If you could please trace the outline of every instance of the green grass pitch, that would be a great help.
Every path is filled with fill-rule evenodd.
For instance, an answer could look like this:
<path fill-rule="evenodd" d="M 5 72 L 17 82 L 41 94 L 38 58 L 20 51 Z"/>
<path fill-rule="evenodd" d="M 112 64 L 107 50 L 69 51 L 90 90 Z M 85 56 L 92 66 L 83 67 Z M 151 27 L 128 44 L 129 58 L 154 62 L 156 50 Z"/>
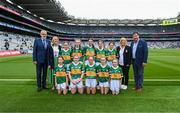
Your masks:
<path fill-rule="evenodd" d="M 147 67 L 145 69 L 145 76 L 144 89 L 142 93 L 137 93 L 132 90 L 133 84 L 133 78 L 132 67 L 130 73 L 130 85 L 127 91 L 123 91 L 117 96 L 113 96 L 109 94 L 105 96 L 98 93 L 95 95 L 85 95 L 87 94 L 79 95 L 80 94 L 73 95 L 69 94 L 66 96 L 58 96 L 56 92 L 51 91 L 47 90 L 42 90 L 44 91 L 38 93 L 36 90 L 35 75 L 35 67 L 32 63 L 32 59 L 31 56 L 26 56 L 6 57 L 0 58 L 0 112 L 109 112 L 171 112 L 180 112 L 180 49 L 151 49 L 149 52 L 149 58 Z"/>

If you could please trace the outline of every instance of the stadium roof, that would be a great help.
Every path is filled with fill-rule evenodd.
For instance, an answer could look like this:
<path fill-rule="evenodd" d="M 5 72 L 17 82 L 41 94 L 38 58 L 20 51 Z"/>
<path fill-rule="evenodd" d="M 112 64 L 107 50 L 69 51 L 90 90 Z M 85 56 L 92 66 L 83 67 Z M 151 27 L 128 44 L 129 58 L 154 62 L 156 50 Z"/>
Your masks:
<path fill-rule="evenodd" d="M 150 26 L 162 24 L 161 23 L 162 20 L 158 19 L 144 19 L 146 20 L 140 19 L 70 19 L 72 20 L 68 20 L 64 21 L 64 23 L 69 24 L 82 25 L 97 26 L 143 26 L 148 25 Z"/>
<path fill-rule="evenodd" d="M 61 3 L 55 0 L 11 0 L 12 2 L 34 14 L 47 20 L 58 21 L 63 21 L 67 20 L 71 18 L 67 13 L 64 8 L 65 7 L 62 7 Z"/>
<path fill-rule="evenodd" d="M 71 25 L 90 26 L 154 26 L 159 25 L 162 23 L 163 19 L 86 19 L 76 18 L 73 16 L 68 15 L 64 8 L 59 1 L 55 0 L 9 0 L 11 1 L 20 7 L 26 10 L 31 13 L 36 15 L 42 19 L 46 20 L 50 22 L 57 22 L 63 24 Z M 177 18 L 180 16 L 176 17 Z"/>

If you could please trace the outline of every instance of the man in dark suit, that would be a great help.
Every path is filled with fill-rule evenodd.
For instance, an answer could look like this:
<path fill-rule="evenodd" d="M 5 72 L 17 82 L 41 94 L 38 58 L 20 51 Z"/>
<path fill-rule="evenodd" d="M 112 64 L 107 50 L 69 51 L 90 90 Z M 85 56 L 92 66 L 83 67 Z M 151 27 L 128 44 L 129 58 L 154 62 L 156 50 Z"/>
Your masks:
<path fill-rule="evenodd" d="M 42 90 L 43 89 L 47 89 L 46 84 L 47 70 L 48 66 L 50 68 L 51 66 L 49 57 L 51 53 L 52 54 L 50 50 L 52 50 L 50 40 L 46 39 L 47 35 L 47 31 L 43 30 L 40 33 L 41 38 L 39 38 L 35 39 L 34 43 L 33 52 L 33 62 L 36 66 L 36 70 L 37 84 L 37 90 L 38 92 Z"/>
<path fill-rule="evenodd" d="M 120 41 L 120 46 L 117 47 L 117 56 L 119 61 L 119 65 L 122 69 L 123 73 L 122 83 L 121 88 L 126 90 L 128 88 L 129 72 L 130 67 L 131 63 L 131 48 L 127 45 L 127 41 L 126 38 L 121 38 Z"/>
<path fill-rule="evenodd" d="M 147 64 L 148 55 L 148 51 L 147 42 L 146 44 L 145 40 L 141 40 L 139 37 L 139 33 L 138 32 L 134 32 L 133 35 L 133 42 L 131 43 L 132 53 L 132 59 L 133 67 L 134 75 L 135 85 L 134 89 L 138 92 L 141 92 L 143 87 L 144 72 L 144 68 Z"/>

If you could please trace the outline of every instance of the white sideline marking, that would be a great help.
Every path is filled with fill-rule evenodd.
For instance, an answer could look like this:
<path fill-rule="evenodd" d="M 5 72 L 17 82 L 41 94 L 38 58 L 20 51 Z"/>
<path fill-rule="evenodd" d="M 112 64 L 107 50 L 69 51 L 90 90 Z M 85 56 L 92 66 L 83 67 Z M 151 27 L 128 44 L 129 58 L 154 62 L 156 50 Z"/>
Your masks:
<path fill-rule="evenodd" d="M 9 82 L 17 81 L 21 81 L 25 82 L 28 81 L 26 82 L 31 81 L 36 81 L 36 79 L 0 79 L 0 81 L 8 81 L 6 82 L 11 81 Z"/>
<path fill-rule="evenodd" d="M 0 79 L 0 81 L 14 82 L 12 81 L 19 82 L 17 81 L 22 82 L 32 82 L 37 80 L 35 79 Z M 180 81 L 180 79 L 144 79 L 144 81 Z M 129 81 L 134 81 L 134 79 L 130 79 Z"/>
<path fill-rule="evenodd" d="M 179 67 L 171 65 L 168 64 L 155 61 L 154 62 L 153 60 L 149 62 L 163 67 L 172 69 L 176 71 L 180 71 Z"/>

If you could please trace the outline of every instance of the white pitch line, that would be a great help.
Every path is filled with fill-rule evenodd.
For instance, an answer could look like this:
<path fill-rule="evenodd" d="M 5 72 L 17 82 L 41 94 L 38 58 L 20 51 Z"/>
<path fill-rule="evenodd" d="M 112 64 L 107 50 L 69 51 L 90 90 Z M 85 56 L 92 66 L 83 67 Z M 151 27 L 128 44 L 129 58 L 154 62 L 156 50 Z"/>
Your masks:
<path fill-rule="evenodd" d="M 12 82 L 16 81 L 14 82 L 19 82 L 17 81 L 22 82 L 33 82 L 37 80 L 35 79 L 0 79 L 0 81 Z M 180 79 L 144 79 L 144 81 L 170 81 L 168 82 L 175 81 L 180 81 Z M 134 81 L 134 79 L 130 79 L 129 81 Z"/>
<path fill-rule="evenodd" d="M 144 79 L 144 81 L 180 81 L 180 79 Z M 130 79 L 129 81 L 134 81 L 134 79 Z"/>
<path fill-rule="evenodd" d="M 36 79 L 0 79 L 0 81 L 5 81 L 9 82 L 10 81 L 11 82 L 16 81 L 14 82 L 18 81 L 22 82 L 20 81 L 24 82 L 28 81 L 26 82 L 31 81 L 36 81 Z"/>
<path fill-rule="evenodd" d="M 154 62 L 153 60 L 149 62 L 152 63 L 166 68 L 172 69 L 176 71 L 180 71 L 179 67 L 167 64 L 155 61 Z"/>

